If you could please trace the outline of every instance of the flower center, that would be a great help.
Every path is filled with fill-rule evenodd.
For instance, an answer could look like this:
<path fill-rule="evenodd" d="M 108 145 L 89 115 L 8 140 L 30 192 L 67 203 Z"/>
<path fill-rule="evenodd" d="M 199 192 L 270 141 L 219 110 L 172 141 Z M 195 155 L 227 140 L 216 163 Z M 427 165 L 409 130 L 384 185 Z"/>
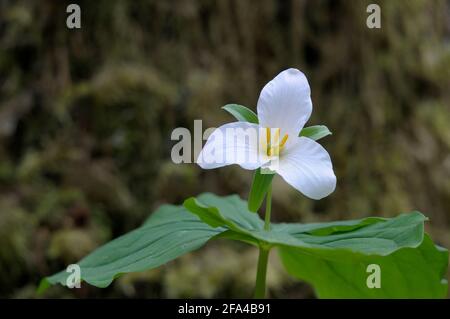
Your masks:
<path fill-rule="evenodd" d="M 271 133 L 271 128 L 266 128 L 266 140 L 267 138 L 266 147 L 267 145 L 266 152 L 267 156 L 274 156 L 272 155 L 278 156 L 285 145 L 288 138 L 288 134 L 284 135 L 280 143 L 280 130 L 279 128 L 275 129 L 275 131 L 273 139 L 272 140 Z"/>

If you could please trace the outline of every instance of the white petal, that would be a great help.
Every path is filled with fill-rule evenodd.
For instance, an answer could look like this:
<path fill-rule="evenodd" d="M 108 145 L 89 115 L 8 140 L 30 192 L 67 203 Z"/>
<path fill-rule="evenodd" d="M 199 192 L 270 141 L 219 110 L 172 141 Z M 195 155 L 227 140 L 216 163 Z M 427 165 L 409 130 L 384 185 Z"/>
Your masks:
<path fill-rule="evenodd" d="M 313 140 L 305 137 L 298 137 L 280 156 L 279 164 L 277 168 L 277 173 L 281 175 L 285 181 L 308 197 L 316 200 L 327 196 L 335 190 L 336 184 L 336 177 L 333 171 L 331 160 L 327 151 L 319 144 Z"/>
<path fill-rule="evenodd" d="M 289 137 L 298 135 L 300 131 L 311 115 L 312 109 L 312 103 L 310 95 L 310 88 L 307 80 L 304 74 L 298 70 L 291 68 L 280 73 L 262 89 L 257 106 L 257 111 L 260 125 L 263 127 L 280 128 L 283 135 L 287 133 Z"/>
<path fill-rule="evenodd" d="M 237 164 L 246 169 L 253 170 L 258 168 L 264 164 L 264 160 L 259 150 L 258 140 L 259 132 L 259 125 L 245 122 L 232 122 L 224 125 L 216 129 L 209 137 L 197 160 L 198 165 L 204 169 L 211 169 L 233 164 Z"/>

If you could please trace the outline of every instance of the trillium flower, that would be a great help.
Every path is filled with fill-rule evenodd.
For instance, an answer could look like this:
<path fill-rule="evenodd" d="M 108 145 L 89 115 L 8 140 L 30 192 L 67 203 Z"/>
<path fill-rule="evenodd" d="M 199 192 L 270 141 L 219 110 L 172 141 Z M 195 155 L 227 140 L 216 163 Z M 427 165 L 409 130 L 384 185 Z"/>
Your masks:
<path fill-rule="evenodd" d="M 216 129 L 209 137 L 196 162 L 204 169 L 210 169 L 238 163 L 243 169 L 254 170 L 260 168 L 265 172 L 277 173 L 288 183 L 303 194 L 313 199 L 320 199 L 332 193 L 336 186 L 336 179 L 329 154 L 322 146 L 312 139 L 298 136 L 311 114 L 312 106 L 309 84 L 304 74 L 298 70 L 291 68 L 280 73 L 262 89 L 257 105 L 257 112 L 259 124 L 244 122 L 235 122 L 226 124 Z"/>

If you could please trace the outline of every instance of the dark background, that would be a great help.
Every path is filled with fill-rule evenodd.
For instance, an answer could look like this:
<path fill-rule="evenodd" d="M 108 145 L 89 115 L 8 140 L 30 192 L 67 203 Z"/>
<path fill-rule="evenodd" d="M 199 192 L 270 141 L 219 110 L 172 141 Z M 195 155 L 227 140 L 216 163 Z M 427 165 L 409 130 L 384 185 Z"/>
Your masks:
<path fill-rule="evenodd" d="M 311 85 L 314 110 L 308 125 L 325 124 L 334 134 L 320 141 L 330 153 L 338 180 L 336 192 L 319 202 L 307 199 L 277 177 L 274 182 L 273 221 L 307 222 L 358 218 L 373 215 L 390 217 L 406 211 L 419 210 L 431 219 L 426 228 L 438 245 L 450 246 L 450 2 L 417 0 L 375 1 L 256 1 L 116 1 L 0 0 L 0 297 L 37 297 L 35 290 L 40 279 L 78 260 L 96 247 L 136 227 L 161 203 L 181 203 L 183 199 L 207 190 L 222 194 L 238 193 L 246 199 L 253 174 L 234 166 L 205 172 L 194 164 L 174 165 L 170 158 L 172 129 L 180 126 L 192 129 L 194 119 L 204 119 L 204 128 L 220 125 L 233 119 L 219 108 L 228 103 L 239 103 L 254 109 L 262 86 L 285 68 L 295 67 L 305 72 Z M 53 286 L 42 297 L 250 297 L 253 291 L 257 254 L 256 249 L 238 243 L 218 241 L 155 270 L 121 277 L 105 290 L 85 285 L 80 290 Z M 301 298 L 314 297 L 313 289 L 292 279 L 281 268 L 273 253 L 268 277 L 269 297 Z M 81 5 L 81 30 L 69 30 L 66 26 L 66 7 L 71 1 Z M 381 29 L 368 29 L 366 7 L 374 2 L 381 6 Z"/>

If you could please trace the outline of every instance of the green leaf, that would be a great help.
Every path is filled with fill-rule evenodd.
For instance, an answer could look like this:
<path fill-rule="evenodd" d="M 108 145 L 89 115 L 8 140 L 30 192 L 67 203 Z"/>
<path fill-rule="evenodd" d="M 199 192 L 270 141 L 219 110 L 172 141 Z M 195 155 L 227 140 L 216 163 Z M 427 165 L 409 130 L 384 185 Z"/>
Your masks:
<path fill-rule="evenodd" d="M 272 224 L 270 232 L 263 229 L 263 222 L 257 214 L 250 214 L 245 208 L 245 202 L 236 197 L 219 197 L 212 194 L 205 194 L 195 198 L 190 198 L 185 203 L 185 207 L 211 226 L 229 229 L 220 236 L 253 244 L 278 248 L 284 264 L 289 272 L 295 276 L 311 283 L 316 289 L 318 296 L 331 298 L 348 297 L 357 297 L 361 298 L 372 297 L 398 298 L 419 297 L 442 298 L 446 296 L 447 284 L 444 278 L 447 267 L 447 251 L 435 246 L 427 236 L 424 237 L 424 222 L 427 218 L 419 212 L 403 214 L 391 219 L 372 217 L 358 220 L 308 224 Z M 365 269 L 372 262 L 381 266 L 386 288 L 377 290 L 367 288 L 366 280 L 369 275 Z M 419 289 L 419 291 L 411 291 L 410 286 Z M 428 270 L 426 264 L 430 265 Z"/>
<path fill-rule="evenodd" d="M 190 211 L 198 216 L 203 221 L 213 227 L 222 227 L 232 231 L 251 236 L 257 241 L 269 245 L 286 245 L 320 253 L 330 254 L 334 249 L 347 249 L 365 254 L 372 254 L 387 255 L 400 248 L 407 247 L 416 247 L 421 243 L 423 236 L 423 223 L 427 218 L 419 212 L 403 214 L 391 219 L 371 218 L 354 221 L 313 224 L 271 224 L 271 231 L 264 231 L 263 220 L 256 214 L 250 214 L 245 206 L 245 202 L 236 196 L 221 197 L 207 193 L 194 198 L 186 200 L 184 206 Z"/>
<path fill-rule="evenodd" d="M 397 250 L 387 256 L 365 255 L 350 251 L 339 250 L 330 258 L 308 254 L 300 250 L 287 247 L 279 247 L 279 253 L 285 267 L 290 274 L 299 279 L 309 282 L 314 288 L 317 296 L 321 298 L 446 298 L 448 285 L 444 278 L 448 261 L 448 251 L 434 245 L 428 236 L 426 235 L 421 245 L 416 248 L 405 248 Z M 380 288 L 369 288 L 366 282 L 373 271 L 367 271 L 369 265 L 379 265 L 380 274 Z"/>
<path fill-rule="evenodd" d="M 247 122 L 258 124 L 259 123 L 257 115 L 254 112 L 248 108 L 244 106 L 236 104 L 228 104 L 226 105 L 221 108 L 225 110 L 235 117 L 238 121 L 242 121 Z"/>
<path fill-rule="evenodd" d="M 274 176 L 274 174 L 263 174 L 260 167 L 255 171 L 251 188 L 248 201 L 248 209 L 252 212 L 257 212 L 259 208 L 260 208 L 270 186 Z"/>
<path fill-rule="evenodd" d="M 212 228 L 201 221 L 194 215 L 188 212 L 183 206 L 163 205 L 139 228 L 128 233 L 102 246 L 77 263 L 81 270 L 81 279 L 96 287 L 106 287 L 117 277 L 123 273 L 136 272 L 154 268 L 166 263 L 184 254 L 199 248 L 214 236 L 223 232 L 225 228 Z M 45 278 L 41 284 L 41 288 L 58 283 L 65 285 L 69 273 L 62 271 L 52 276 Z"/>
<path fill-rule="evenodd" d="M 249 214 L 246 202 L 242 200 L 236 195 L 221 197 L 215 195 L 211 193 L 205 193 L 200 195 L 196 198 L 192 197 L 188 199 L 184 202 L 184 206 L 191 212 L 196 215 L 204 222 L 213 227 L 221 227 L 229 229 L 216 237 L 220 237 L 241 241 L 258 246 L 261 241 L 254 236 L 253 231 L 262 231 L 264 227 L 264 223 L 257 214 Z"/>
<path fill-rule="evenodd" d="M 243 234 L 249 233 L 250 230 L 262 230 L 264 225 L 261 219 L 255 214 L 249 214 L 247 208 L 246 202 L 242 200 L 236 195 L 221 197 L 217 196 L 211 193 L 204 193 L 197 198 L 191 197 L 184 202 L 184 206 L 191 212 L 198 216 L 201 220 L 212 227 L 221 227 L 225 226 L 227 228 Z"/>
<path fill-rule="evenodd" d="M 353 220 L 338 221 L 325 223 L 311 223 L 307 224 L 287 223 L 281 223 L 276 226 L 278 231 L 287 232 L 292 234 L 299 233 L 306 233 L 319 236 L 329 235 L 340 232 L 356 230 L 356 229 L 381 221 L 386 220 L 385 218 L 375 217 L 368 217 L 368 218 Z"/>
<path fill-rule="evenodd" d="M 314 140 L 318 140 L 328 135 L 332 135 L 331 131 L 325 126 L 323 125 L 316 125 L 314 126 L 306 127 L 302 129 L 299 135 L 300 136 L 302 136 L 310 138 Z"/>
<path fill-rule="evenodd" d="M 389 219 L 372 217 L 358 220 L 307 224 L 271 224 L 271 231 L 264 231 L 264 223 L 258 215 L 249 213 L 246 202 L 235 195 L 222 197 L 207 193 L 186 200 L 183 206 L 163 205 L 139 228 L 108 243 L 93 252 L 79 262 L 82 280 L 98 287 L 106 287 L 116 278 L 124 273 L 141 271 L 157 267 L 186 253 L 198 248 L 213 238 L 227 238 L 259 246 L 277 248 L 283 263 L 290 274 L 313 285 L 319 297 L 336 298 L 442 298 L 446 296 L 448 284 L 444 278 L 448 264 L 448 251 L 434 245 L 424 231 L 425 216 L 417 211 Z M 381 266 L 381 288 L 367 289 L 366 281 L 369 275 L 366 270 L 371 263 Z M 51 284 L 61 283 L 65 285 L 69 273 L 62 271 L 41 281 L 40 288 L 44 289 Z"/>

